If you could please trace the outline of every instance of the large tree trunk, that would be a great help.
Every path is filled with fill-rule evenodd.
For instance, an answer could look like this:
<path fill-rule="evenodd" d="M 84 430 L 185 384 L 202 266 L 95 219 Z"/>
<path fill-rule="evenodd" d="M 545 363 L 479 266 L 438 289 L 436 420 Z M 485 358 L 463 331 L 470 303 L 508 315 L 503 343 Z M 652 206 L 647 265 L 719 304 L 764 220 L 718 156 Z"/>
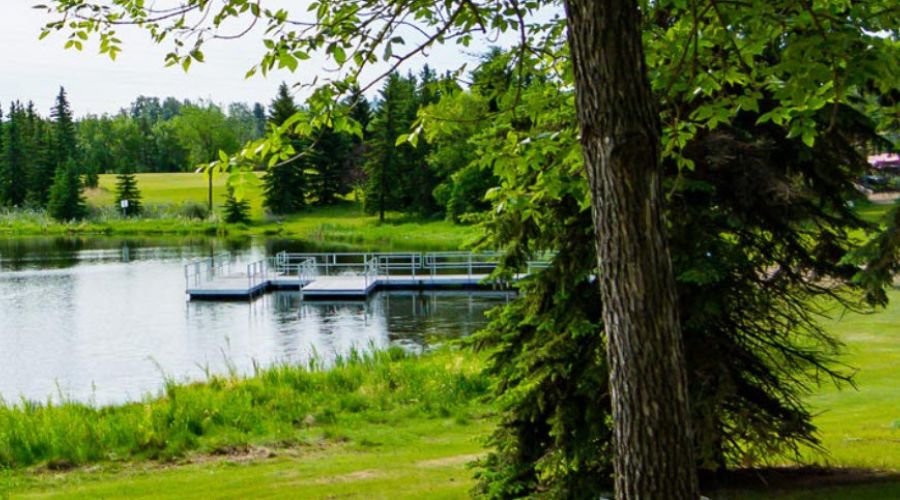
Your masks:
<path fill-rule="evenodd" d="M 591 188 L 604 322 L 606 328 L 616 452 L 614 462 L 617 499 L 698 499 L 699 493 L 693 459 L 684 355 L 676 304 L 675 286 L 662 214 L 659 120 L 644 64 L 640 13 L 635 0 L 566 0 L 569 44 L 573 60 L 578 113 L 585 164 Z"/>

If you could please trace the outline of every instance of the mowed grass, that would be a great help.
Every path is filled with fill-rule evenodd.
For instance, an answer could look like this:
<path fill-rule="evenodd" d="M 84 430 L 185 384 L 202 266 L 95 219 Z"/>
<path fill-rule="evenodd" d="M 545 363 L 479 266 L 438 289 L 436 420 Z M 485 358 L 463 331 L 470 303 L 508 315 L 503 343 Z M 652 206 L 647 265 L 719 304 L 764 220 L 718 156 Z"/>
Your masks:
<path fill-rule="evenodd" d="M 264 212 L 261 180 L 262 173 L 257 173 L 256 180 L 244 184 L 244 195 L 251 207 L 251 224 L 224 224 L 220 219 L 210 220 L 192 219 L 185 216 L 151 217 L 124 219 L 119 217 L 114 206 L 115 175 L 101 175 L 99 187 L 85 192 L 88 204 L 106 215 L 102 217 L 72 223 L 58 223 L 39 213 L 0 213 L 0 234 L 9 237 L 66 234 L 89 235 L 128 235 L 195 234 L 241 236 L 268 236 L 309 240 L 331 245 L 335 243 L 358 249 L 399 250 L 456 250 L 477 236 L 477 229 L 473 226 L 456 224 L 445 220 L 426 219 L 390 212 L 382 222 L 377 216 L 364 213 L 361 203 L 349 198 L 329 207 L 312 207 L 299 213 L 280 217 L 269 216 Z M 206 206 L 208 191 L 206 174 L 186 173 L 152 173 L 136 175 L 143 202 L 149 213 L 181 213 L 186 205 Z M 220 214 L 226 191 L 224 175 L 214 176 L 214 210 Z"/>
<path fill-rule="evenodd" d="M 885 310 L 871 315 L 847 314 L 826 324 L 846 345 L 845 363 L 858 370 L 855 377 L 858 389 L 849 388 L 841 390 L 827 385 L 808 401 L 814 412 L 818 412 L 815 421 L 820 428 L 824 446 L 830 453 L 830 457 L 820 457 L 817 461 L 823 465 L 832 465 L 900 470 L 900 291 L 895 289 L 889 293 L 891 303 Z"/>
<path fill-rule="evenodd" d="M 268 452 L 269 458 L 247 459 L 239 455 L 216 457 L 194 463 L 167 466 L 148 464 L 117 467 L 105 466 L 99 470 L 10 478 L 11 498 L 172 498 L 362 498 L 373 499 L 464 498 L 474 485 L 471 470 L 465 465 L 484 453 L 480 437 L 486 435 L 494 424 L 489 420 L 478 420 L 462 425 L 449 419 L 412 420 L 401 426 L 382 426 L 385 439 L 377 443 L 340 443 L 314 444 L 288 450 L 276 449 Z M 367 430 L 372 433 L 379 425 L 372 423 Z"/>
<path fill-rule="evenodd" d="M 143 173 L 136 175 L 138 188 L 141 192 L 142 202 L 146 205 L 175 205 L 189 203 L 208 205 L 208 176 L 204 173 Z M 85 194 L 87 202 L 94 206 L 115 206 L 116 174 L 99 175 L 99 186 L 95 189 L 86 189 Z M 263 216 L 261 181 L 262 173 L 257 173 L 254 181 L 247 182 L 244 186 L 246 199 L 250 202 L 251 217 L 259 219 Z M 213 203 L 218 208 L 225 202 L 227 175 L 218 174 L 213 176 Z"/>

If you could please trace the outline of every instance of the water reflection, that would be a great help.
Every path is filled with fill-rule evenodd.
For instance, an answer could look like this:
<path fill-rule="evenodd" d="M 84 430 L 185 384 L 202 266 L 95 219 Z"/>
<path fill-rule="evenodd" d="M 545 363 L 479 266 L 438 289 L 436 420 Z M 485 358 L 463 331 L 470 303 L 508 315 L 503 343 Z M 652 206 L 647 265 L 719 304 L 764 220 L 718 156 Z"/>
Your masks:
<path fill-rule="evenodd" d="M 397 344 L 416 351 L 468 334 L 484 324 L 484 311 L 507 300 L 505 294 L 439 293 L 379 293 L 364 303 L 302 303 L 297 292 L 279 292 L 250 303 L 186 302 L 182 264 L 193 258 L 219 253 L 229 245 L 223 241 L 198 239 L 176 241 L 43 239 L 32 245 L 8 241 L 0 242 L 0 395 L 7 400 L 59 398 L 60 393 L 68 398 L 104 404 L 136 399 L 161 387 L 164 375 L 181 380 L 202 379 L 205 372 L 223 373 L 232 368 L 242 373 L 251 373 L 254 363 L 265 365 L 278 362 L 304 363 L 314 357 L 326 363 L 355 349 L 363 350 Z M 268 250 L 262 243 L 244 241 L 232 247 L 244 259 L 257 258 L 284 247 Z"/>

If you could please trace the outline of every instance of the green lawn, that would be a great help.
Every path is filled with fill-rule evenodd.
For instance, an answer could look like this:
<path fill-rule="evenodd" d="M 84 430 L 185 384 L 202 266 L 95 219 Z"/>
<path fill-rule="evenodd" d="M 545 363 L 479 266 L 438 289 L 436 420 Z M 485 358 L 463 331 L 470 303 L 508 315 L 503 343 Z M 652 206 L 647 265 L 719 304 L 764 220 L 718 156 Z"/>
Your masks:
<path fill-rule="evenodd" d="M 185 203 L 195 203 L 203 205 L 208 204 L 208 179 L 205 173 L 145 173 L 136 175 L 138 188 L 141 192 L 142 202 L 146 205 L 175 205 Z M 99 188 L 85 190 L 85 196 L 89 204 L 96 206 L 114 205 L 116 176 L 112 174 L 99 175 Z M 245 194 L 251 205 L 251 217 L 259 219 L 263 214 L 261 184 L 258 180 L 254 183 L 246 183 Z M 224 202 L 226 191 L 226 175 L 214 175 L 213 184 L 214 204 L 220 207 Z"/>
<path fill-rule="evenodd" d="M 858 370 L 855 377 L 857 389 L 825 386 L 809 399 L 824 446 L 829 451 L 826 456 L 810 454 L 807 458 L 808 463 L 834 467 L 875 469 L 889 472 L 886 477 L 860 484 L 815 487 L 810 485 L 781 489 L 776 492 L 769 490 L 758 492 L 726 495 L 722 498 L 756 499 L 779 498 L 802 500 L 825 499 L 876 500 L 900 498 L 900 289 L 889 292 L 891 303 L 887 309 L 873 315 L 843 314 L 834 310 L 835 319 L 826 323 L 826 327 L 837 335 L 846 345 L 847 351 L 843 361 Z"/>
<path fill-rule="evenodd" d="M 479 438 L 488 433 L 492 425 L 489 421 L 474 421 L 463 425 L 450 419 L 409 421 L 401 426 L 383 426 L 380 432 L 384 439 L 379 443 L 313 444 L 297 449 L 253 450 L 245 455 L 218 457 L 184 465 L 137 464 L 116 467 L 106 466 L 98 470 L 56 474 L 46 473 L 33 476 L 11 476 L 7 479 L 16 498 L 341 498 L 463 498 L 474 484 L 466 464 L 483 452 Z M 372 424 L 369 433 L 376 434 L 378 425 Z M 261 453 L 271 458 L 250 458 Z"/>
<path fill-rule="evenodd" d="M 822 432 L 823 443 L 832 455 L 818 460 L 823 464 L 834 464 L 844 466 L 881 468 L 900 470 L 900 291 L 890 292 L 891 304 L 885 311 L 871 315 L 848 314 L 827 326 L 847 344 L 846 363 L 858 369 L 856 376 L 858 390 L 826 387 L 810 400 L 812 408 L 820 413 L 815 420 Z"/>
<path fill-rule="evenodd" d="M 300 213 L 278 218 L 265 216 L 262 205 L 261 187 L 259 183 L 247 184 L 245 195 L 251 206 L 252 223 L 248 224 L 229 225 L 213 221 L 188 218 L 184 216 L 150 217 L 123 220 L 114 211 L 115 175 L 101 175 L 99 187 L 85 192 L 89 206 L 105 208 L 106 216 L 85 221 L 62 224 L 49 219 L 46 215 L 33 213 L 0 214 L 0 235 L 8 237 L 68 234 L 87 235 L 130 235 L 197 234 L 239 236 L 261 235 L 312 240 L 330 244 L 344 244 L 357 248 L 419 250 L 456 250 L 477 235 L 476 228 L 442 220 L 422 219 L 398 213 L 388 213 L 385 221 L 381 223 L 376 216 L 363 213 L 361 204 L 349 199 L 329 207 L 316 207 Z M 207 179 L 204 174 L 182 173 L 136 174 L 144 205 L 153 213 L 180 213 L 186 204 L 205 205 L 207 201 Z M 225 192 L 225 177 L 220 175 L 214 178 L 214 203 L 218 207 L 223 203 Z"/>

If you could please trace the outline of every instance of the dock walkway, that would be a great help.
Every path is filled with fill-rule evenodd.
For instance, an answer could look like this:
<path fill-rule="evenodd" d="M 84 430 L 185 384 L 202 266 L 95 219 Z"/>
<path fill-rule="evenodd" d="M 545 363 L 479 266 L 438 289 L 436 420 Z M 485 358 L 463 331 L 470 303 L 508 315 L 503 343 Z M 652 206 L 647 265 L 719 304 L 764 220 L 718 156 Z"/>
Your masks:
<path fill-rule="evenodd" d="M 500 255 L 491 253 L 448 252 L 432 253 L 282 253 L 270 260 L 260 260 L 241 267 L 224 257 L 196 261 L 185 265 L 186 292 L 191 300 L 248 300 L 272 290 L 299 290 L 303 299 L 312 300 L 340 299 L 345 300 L 364 300 L 377 290 L 388 289 L 400 290 L 497 289 L 507 288 L 508 284 L 488 279 L 498 264 Z M 522 276 L 535 267 L 546 266 L 545 262 L 532 262 Z"/>

